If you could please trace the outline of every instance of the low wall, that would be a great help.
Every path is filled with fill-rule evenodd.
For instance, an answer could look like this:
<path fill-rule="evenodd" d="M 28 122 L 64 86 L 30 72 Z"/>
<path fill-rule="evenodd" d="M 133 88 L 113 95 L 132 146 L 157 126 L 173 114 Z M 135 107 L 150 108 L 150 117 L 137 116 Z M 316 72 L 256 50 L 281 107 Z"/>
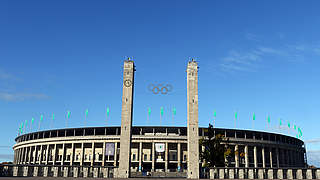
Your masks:
<path fill-rule="evenodd" d="M 212 179 L 320 179 L 320 169 L 318 168 L 308 168 L 310 169 L 304 168 L 211 168 L 209 172 L 209 178 Z"/>
<path fill-rule="evenodd" d="M 114 176 L 114 172 L 117 167 L 105 166 L 107 167 L 97 166 L 66 166 L 44 165 L 0 165 L 0 176 L 5 176 L 10 177 L 8 176 L 19 177 L 32 177 L 36 176 L 41 177 L 86 177 L 107 178 L 113 178 Z"/>

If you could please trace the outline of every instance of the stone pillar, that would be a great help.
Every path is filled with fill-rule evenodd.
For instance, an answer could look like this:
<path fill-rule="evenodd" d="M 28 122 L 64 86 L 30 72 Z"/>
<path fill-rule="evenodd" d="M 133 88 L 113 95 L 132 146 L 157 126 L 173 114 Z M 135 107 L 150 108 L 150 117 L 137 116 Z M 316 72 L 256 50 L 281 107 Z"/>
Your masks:
<path fill-rule="evenodd" d="M 33 176 L 36 177 L 38 176 L 38 172 L 39 168 L 40 167 L 36 166 L 34 168 Z"/>
<path fill-rule="evenodd" d="M 306 174 L 306 179 L 313 179 L 312 176 L 313 178 L 312 173 L 312 169 L 307 169 Z"/>
<path fill-rule="evenodd" d="M 235 178 L 234 171 L 235 173 L 234 169 L 229 169 L 229 179 L 234 179 Z"/>
<path fill-rule="evenodd" d="M 248 178 L 250 179 L 254 179 L 255 178 L 254 175 L 254 170 L 250 168 L 248 171 Z"/>
<path fill-rule="evenodd" d="M 36 149 L 38 149 L 36 145 L 35 147 L 33 159 L 33 164 L 36 164 L 36 160 L 38 155 L 38 150 Z"/>
<path fill-rule="evenodd" d="M 103 146 L 102 153 L 103 157 L 102 158 L 102 166 L 105 166 L 105 162 L 106 158 L 105 160 L 106 152 L 105 154 L 106 150 L 106 144 L 107 143 L 103 142 Z M 114 151 L 115 155 L 114 161 L 116 162 L 116 149 L 117 149 L 115 145 L 115 153 Z"/>
<path fill-rule="evenodd" d="M 93 176 L 94 178 L 98 178 L 99 169 L 96 167 L 93 169 Z"/>
<path fill-rule="evenodd" d="M 64 147 L 62 147 L 63 151 L 62 154 L 61 165 L 64 165 L 65 155 L 65 144 L 64 142 L 62 146 Z"/>
<path fill-rule="evenodd" d="M 276 156 L 277 164 L 277 168 L 281 167 L 280 166 L 279 157 L 279 148 L 276 148 Z"/>
<path fill-rule="evenodd" d="M 115 142 L 115 150 L 114 154 L 115 152 L 114 161 L 114 166 L 118 165 L 117 164 L 118 158 L 117 160 L 117 155 L 118 151 L 117 142 Z"/>
<path fill-rule="evenodd" d="M 287 179 L 293 179 L 293 174 L 292 169 L 288 169 L 287 172 Z"/>
<path fill-rule="evenodd" d="M 24 147 L 24 157 L 23 164 L 26 164 L 27 160 L 27 147 Z"/>
<path fill-rule="evenodd" d="M 188 158 L 187 163 L 188 163 L 187 167 L 188 169 L 187 173 L 187 177 L 193 179 L 199 179 L 199 138 L 198 115 L 198 66 L 196 61 L 193 60 L 188 62 L 187 71 L 187 135 L 188 141 L 187 145 L 188 151 Z"/>
<path fill-rule="evenodd" d="M 181 144 L 179 141 L 177 149 L 177 153 L 178 167 L 178 171 L 181 171 Z"/>
<path fill-rule="evenodd" d="M 94 161 L 95 151 L 94 147 L 95 143 L 93 141 L 92 145 L 92 149 L 91 153 L 92 151 L 91 165 L 92 167 L 94 165 Z"/>
<path fill-rule="evenodd" d="M 58 167 L 53 167 L 53 177 L 58 177 Z"/>
<path fill-rule="evenodd" d="M 263 146 L 262 149 L 262 165 L 264 169 L 266 167 L 265 158 L 265 150 Z"/>
<path fill-rule="evenodd" d="M 69 168 L 70 167 L 65 166 L 64 169 L 63 173 L 63 177 L 68 177 L 68 176 L 69 172 L 68 174 Z"/>
<path fill-rule="evenodd" d="M 88 177 L 88 167 L 83 167 L 83 176 L 84 178 Z"/>
<path fill-rule="evenodd" d="M 283 170 L 282 169 L 278 169 L 277 172 L 277 178 L 279 179 L 283 179 Z"/>
<path fill-rule="evenodd" d="M 23 169 L 23 176 L 27 177 L 28 175 L 28 166 L 24 166 Z"/>
<path fill-rule="evenodd" d="M 244 169 L 239 169 L 239 173 L 238 178 L 240 179 L 244 179 L 245 178 L 244 173 Z"/>
<path fill-rule="evenodd" d="M 258 169 L 258 179 L 264 179 L 264 169 Z"/>
<path fill-rule="evenodd" d="M 82 141 L 81 145 L 82 151 L 81 150 L 81 155 L 80 166 L 83 166 L 84 158 L 84 144 Z"/>
<path fill-rule="evenodd" d="M 103 176 L 104 178 L 108 178 L 108 168 L 103 168 Z"/>
<path fill-rule="evenodd" d="M 46 177 L 48 176 L 48 166 L 44 166 L 43 169 L 43 176 Z"/>
<path fill-rule="evenodd" d="M 138 168 L 140 173 L 142 170 L 142 142 L 140 142 L 139 145 L 139 167 Z"/>
<path fill-rule="evenodd" d="M 53 165 L 57 164 L 56 163 L 56 158 L 57 154 L 56 156 L 57 148 L 57 144 L 54 144 L 53 158 Z"/>
<path fill-rule="evenodd" d="M 168 172 L 168 164 L 169 160 L 168 156 L 168 152 L 169 146 L 168 148 L 168 144 L 166 141 L 165 146 L 165 172 Z"/>
<path fill-rule="evenodd" d="M 30 164 L 32 164 L 32 159 L 31 161 L 32 157 L 32 147 L 34 146 L 30 146 L 29 149 L 30 149 L 29 153 L 29 157 L 28 162 Z"/>
<path fill-rule="evenodd" d="M 257 158 L 257 148 L 258 147 L 254 146 L 254 167 L 257 168 L 258 167 Z"/>
<path fill-rule="evenodd" d="M 210 171 L 210 179 L 215 179 L 214 176 L 214 169 L 210 169 L 209 173 Z"/>
<path fill-rule="evenodd" d="M 48 143 L 46 151 L 46 158 L 45 163 L 47 166 L 48 162 L 49 152 L 49 147 L 50 147 Z"/>
<path fill-rule="evenodd" d="M 268 174 L 267 172 L 268 177 L 265 179 L 274 179 L 273 174 L 273 169 L 268 169 Z"/>
<path fill-rule="evenodd" d="M 316 172 L 316 179 L 320 179 L 320 169 L 317 169 Z"/>
<path fill-rule="evenodd" d="M 43 145 L 40 145 L 40 153 L 39 164 L 42 164 L 43 158 Z"/>
<path fill-rule="evenodd" d="M 296 179 L 303 179 L 302 169 L 298 169 L 296 172 Z"/>
<path fill-rule="evenodd" d="M 220 169 L 219 170 L 219 179 L 224 179 L 225 175 L 224 169 L 222 168 Z"/>
<path fill-rule="evenodd" d="M 73 167 L 74 172 L 73 173 L 73 177 L 78 177 L 79 172 L 79 168 L 77 167 Z"/>
<path fill-rule="evenodd" d="M 248 146 L 246 145 L 244 149 L 245 153 L 245 167 L 248 168 L 249 166 L 248 152 Z"/>
<path fill-rule="evenodd" d="M 72 166 L 74 161 L 75 151 L 75 147 L 73 142 L 71 145 L 71 151 L 70 164 Z"/>
<path fill-rule="evenodd" d="M 272 148 L 270 146 L 269 150 L 270 156 L 270 167 L 273 168 L 272 154 Z"/>
<path fill-rule="evenodd" d="M 131 136 L 132 118 L 133 100 L 134 78 L 134 74 L 135 68 L 134 63 L 132 60 L 128 59 L 128 60 L 124 62 L 123 81 L 123 90 L 122 101 L 121 124 L 121 128 L 120 143 L 121 149 L 119 159 L 118 178 L 129 178 L 130 174 L 131 154 Z"/>
<path fill-rule="evenodd" d="M 235 156 L 235 167 L 239 167 L 239 150 L 238 145 L 235 145 L 235 150 L 234 148 Z"/>
<path fill-rule="evenodd" d="M 152 142 L 152 172 L 155 172 L 155 144 L 156 143 Z"/>

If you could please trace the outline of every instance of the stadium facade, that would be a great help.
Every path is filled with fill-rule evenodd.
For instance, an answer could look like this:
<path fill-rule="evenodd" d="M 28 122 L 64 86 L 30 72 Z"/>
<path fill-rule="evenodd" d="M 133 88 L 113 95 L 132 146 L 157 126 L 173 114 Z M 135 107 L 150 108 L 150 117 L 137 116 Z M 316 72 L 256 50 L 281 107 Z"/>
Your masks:
<path fill-rule="evenodd" d="M 193 60 L 188 62 L 187 73 L 187 127 L 141 126 L 132 126 L 133 93 L 135 65 L 133 61 L 129 59 L 124 62 L 123 81 L 122 111 L 121 118 L 121 127 L 96 127 L 78 128 L 58 129 L 35 132 L 18 136 L 15 140 L 14 151 L 14 164 L 35 164 L 52 165 L 81 166 L 113 166 L 118 167 L 115 176 L 121 178 L 126 178 L 136 172 L 146 171 L 151 172 L 178 172 L 185 173 L 188 178 L 199 178 L 203 163 L 200 159 L 199 152 L 199 139 L 207 136 L 208 128 L 198 127 L 198 67 L 197 62 Z M 230 140 L 229 144 L 233 152 L 237 152 L 231 159 L 230 167 L 263 167 L 261 168 L 297 167 L 301 168 L 306 166 L 306 154 L 304 142 L 296 138 L 274 133 L 235 129 L 228 129 L 214 128 L 214 133 L 224 135 Z"/>

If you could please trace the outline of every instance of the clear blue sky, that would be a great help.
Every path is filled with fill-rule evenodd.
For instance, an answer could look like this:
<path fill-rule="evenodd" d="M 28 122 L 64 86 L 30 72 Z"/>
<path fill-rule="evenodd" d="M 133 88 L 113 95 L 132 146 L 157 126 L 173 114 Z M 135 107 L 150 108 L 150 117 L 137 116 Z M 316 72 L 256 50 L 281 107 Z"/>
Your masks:
<path fill-rule="evenodd" d="M 177 126 L 186 126 L 186 67 L 189 57 L 193 57 L 199 62 L 199 126 L 207 126 L 212 120 L 214 109 L 217 113 L 216 127 L 234 128 L 234 112 L 238 110 L 239 116 L 236 127 L 243 129 L 252 129 L 252 112 L 256 114 L 254 129 L 287 134 L 287 130 L 275 130 L 279 123 L 279 118 L 301 127 L 303 134 L 303 140 L 314 141 L 307 144 L 307 150 L 315 154 L 320 152 L 319 133 L 317 126 L 319 122 L 320 92 L 320 73 L 319 69 L 320 47 L 320 1 L 193 1 L 119 1 L 24 1 L 0 1 L 0 119 L 2 123 L 0 141 L 0 161 L 8 160 L 13 151 L 7 146 L 12 146 L 20 123 L 35 117 L 34 131 L 37 128 L 41 113 L 45 117 L 41 129 L 50 129 L 50 114 L 55 113 L 54 128 L 65 128 L 66 110 L 72 111 L 68 127 L 84 127 L 84 109 L 89 108 L 87 126 L 104 126 L 106 122 L 106 107 L 110 107 L 108 125 L 119 126 L 121 118 L 122 72 L 123 62 L 126 56 L 134 57 L 136 67 L 134 106 L 134 125 L 146 125 L 147 106 L 152 108 L 150 124 L 160 125 L 159 110 L 162 105 L 165 111 L 162 125 L 172 125 L 172 115 L 169 109 L 176 107 L 177 113 L 173 124 Z M 167 95 L 155 95 L 149 92 L 147 87 L 151 83 L 170 83 L 173 87 L 173 91 Z M 266 129 L 266 114 L 270 114 L 272 128 Z"/>

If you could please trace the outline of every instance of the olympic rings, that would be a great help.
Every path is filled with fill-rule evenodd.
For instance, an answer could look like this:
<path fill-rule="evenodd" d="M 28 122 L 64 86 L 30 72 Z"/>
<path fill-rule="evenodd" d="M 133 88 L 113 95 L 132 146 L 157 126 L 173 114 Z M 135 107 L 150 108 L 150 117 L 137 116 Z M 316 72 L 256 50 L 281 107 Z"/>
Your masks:
<path fill-rule="evenodd" d="M 153 94 L 157 94 L 161 93 L 162 94 L 166 94 L 171 91 L 172 91 L 173 87 L 172 89 L 172 85 L 168 84 L 164 86 L 161 84 L 156 85 L 152 84 L 151 83 L 148 87 L 148 90 L 152 92 Z"/>

